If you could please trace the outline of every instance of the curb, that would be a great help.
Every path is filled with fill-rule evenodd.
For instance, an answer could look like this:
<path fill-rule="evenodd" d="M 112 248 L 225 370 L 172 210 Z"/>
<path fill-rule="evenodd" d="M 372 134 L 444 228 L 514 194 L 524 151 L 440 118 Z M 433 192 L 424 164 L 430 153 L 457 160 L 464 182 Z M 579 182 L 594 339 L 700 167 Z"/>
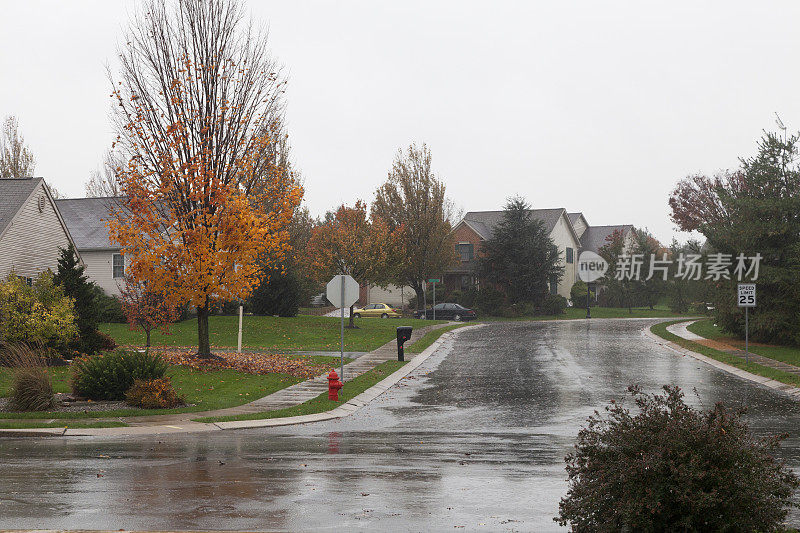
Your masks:
<path fill-rule="evenodd" d="M 754 382 L 767 387 L 787 394 L 796 399 L 800 399 L 800 388 L 769 378 L 752 373 L 685 348 L 673 342 L 663 338 L 650 331 L 650 327 L 648 326 L 642 329 L 642 335 L 651 339 L 656 343 L 682 355 L 688 356 L 743 379 Z M 694 322 L 696 319 L 684 321 L 685 322 Z"/>
<path fill-rule="evenodd" d="M 54 437 L 146 435 L 156 435 L 178 433 L 220 431 L 294 425 L 343 418 L 357 411 L 388 390 L 427 360 L 446 340 L 456 336 L 458 332 L 469 329 L 482 327 L 486 324 L 474 324 L 446 332 L 422 352 L 416 355 L 403 366 L 382 380 L 349 401 L 329 411 L 307 415 L 269 419 L 206 423 L 188 421 L 173 425 L 133 426 L 113 428 L 48 428 L 0 429 L 0 437 L 22 437 L 45 436 Z"/>

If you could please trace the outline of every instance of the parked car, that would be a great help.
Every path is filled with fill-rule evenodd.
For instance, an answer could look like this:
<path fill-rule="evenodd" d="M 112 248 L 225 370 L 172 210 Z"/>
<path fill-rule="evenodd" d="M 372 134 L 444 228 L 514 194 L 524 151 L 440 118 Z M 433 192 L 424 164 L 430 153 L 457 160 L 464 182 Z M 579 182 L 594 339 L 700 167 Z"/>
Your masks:
<path fill-rule="evenodd" d="M 415 311 L 415 318 L 430 319 L 434 319 L 434 308 L 436 319 L 461 321 L 472 320 L 477 316 L 475 311 L 464 307 L 459 304 L 453 303 L 439 303 L 432 308 L 424 311 Z"/>
<path fill-rule="evenodd" d="M 367 305 L 362 308 L 353 310 L 353 315 L 355 318 L 368 317 L 393 318 L 401 318 L 401 312 L 399 309 L 395 309 L 384 303 L 378 303 L 376 304 L 371 304 Z"/>

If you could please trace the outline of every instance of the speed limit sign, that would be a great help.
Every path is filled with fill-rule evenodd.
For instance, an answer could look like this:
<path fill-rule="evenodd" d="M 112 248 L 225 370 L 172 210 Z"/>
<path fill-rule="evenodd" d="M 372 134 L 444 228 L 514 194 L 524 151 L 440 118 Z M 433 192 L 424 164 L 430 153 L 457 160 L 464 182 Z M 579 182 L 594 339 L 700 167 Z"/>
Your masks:
<path fill-rule="evenodd" d="M 739 307 L 756 307 L 756 284 L 738 284 L 737 303 Z"/>

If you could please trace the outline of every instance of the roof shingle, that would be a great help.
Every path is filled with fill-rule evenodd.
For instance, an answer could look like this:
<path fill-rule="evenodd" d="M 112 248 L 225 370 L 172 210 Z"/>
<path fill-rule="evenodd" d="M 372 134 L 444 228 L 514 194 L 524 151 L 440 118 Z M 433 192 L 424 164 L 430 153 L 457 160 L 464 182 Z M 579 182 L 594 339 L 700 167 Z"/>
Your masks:
<path fill-rule="evenodd" d="M 106 223 L 114 209 L 118 204 L 118 199 L 113 197 L 99 197 L 97 198 L 85 198 L 56 200 L 57 206 L 78 250 L 120 250 L 119 246 L 110 242 Z"/>
<path fill-rule="evenodd" d="M 474 230 L 478 232 L 483 239 L 488 240 L 493 236 L 494 229 L 502 220 L 505 211 L 477 211 L 473 212 L 468 212 L 464 215 L 464 219 Z M 529 210 L 532 218 L 542 221 L 548 234 L 553 230 L 561 215 L 565 210 L 561 208 L 553 209 L 535 209 Z"/>

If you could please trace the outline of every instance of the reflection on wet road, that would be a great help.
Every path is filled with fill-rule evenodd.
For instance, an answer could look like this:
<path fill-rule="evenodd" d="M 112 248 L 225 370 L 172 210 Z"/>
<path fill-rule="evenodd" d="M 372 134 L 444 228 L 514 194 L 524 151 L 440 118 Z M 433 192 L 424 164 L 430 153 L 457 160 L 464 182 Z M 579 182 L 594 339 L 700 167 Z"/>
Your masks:
<path fill-rule="evenodd" d="M 636 383 L 651 391 L 669 382 L 683 386 L 691 403 L 708 406 L 718 401 L 749 407 L 748 419 L 757 434 L 789 432 L 782 457 L 795 467 L 800 466 L 800 443 L 796 429 L 800 416 L 798 405 L 786 396 L 739 379 L 658 346 L 639 333 L 652 320 L 594 321 L 493 324 L 462 332 L 408 378 L 367 407 L 343 420 L 282 428 L 138 438 L 88 439 L 0 440 L 0 527 L 14 528 L 322 530 L 362 528 L 389 531 L 451 530 L 456 526 L 473 529 L 535 531 L 558 530 L 552 519 L 566 487 L 563 460 L 585 418 L 612 398 L 620 398 L 629 384 Z"/>

